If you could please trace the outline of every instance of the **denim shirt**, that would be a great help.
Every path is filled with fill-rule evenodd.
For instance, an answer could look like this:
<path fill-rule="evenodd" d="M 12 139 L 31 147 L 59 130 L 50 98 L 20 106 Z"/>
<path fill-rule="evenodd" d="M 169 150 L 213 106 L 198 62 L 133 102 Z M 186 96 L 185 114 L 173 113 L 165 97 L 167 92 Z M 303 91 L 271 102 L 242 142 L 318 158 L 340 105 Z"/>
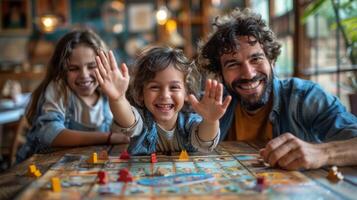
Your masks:
<path fill-rule="evenodd" d="M 274 77 L 273 82 L 273 105 L 272 110 L 269 115 L 269 119 L 273 127 L 273 137 L 289 132 L 301 139 L 308 142 L 318 143 L 339 140 L 346 140 L 357 136 L 357 117 L 346 111 L 345 107 L 340 102 L 337 97 L 331 95 L 323 91 L 320 86 L 313 82 L 296 78 L 292 78 L 287 80 L 280 80 Z M 223 140 L 227 135 L 229 130 L 233 124 L 236 105 L 240 102 L 234 94 L 232 100 L 225 114 L 220 121 L 221 135 Z"/>
<path fill-rule="evenodd" d="M 58 135 L 64 129 L 68 129 L 82 131 L 94 131 L 109 132 L 112 121 L 112 117 L 109 106 L 108 100 L 104 95 L 102 103 L 104 104 L 103 109 L 104 120 L 102 124 L 98 127 L 89 127 L 85 125 L 75 121 L 73 116 L 75 111 L 75 102 L 76 100 L 72 91 L 69 96 L 69 102 L 64 116 L 62 113 L 54 111 L 44 112 L 42 106 L 46 100 L 43 94 L 37 104 L 37 114 L 34 118 L 32 122 L 32 126 L 26 136 L 26 142 L 19 150 L 17 154 L 17 162 L 21 162 L 30 156 L 35 153 L 44 153 L 53 151 L 55 149 L 50 147 L 51 143 Z"/>
<path fill-rule="evenodd" d="M 157 124 L 154 119 L 151 113 L 147 110 L 143 108 L 142 112 L 142 119 L 144 120 L 142 133 L 140 135 L 132 137 L 128 149 L 129 152 L 134 155 L 147 155 L 156 152 L 156 147 L 158 138 L 157 129 Z M 178 135 L 177 137 L 179 141 L 178 141 L 184 148 L 186 150 L 190 152 L 197 151 L 197 149 L 192 145 L 191 141 L 191 135 L 193 128 L 199 124 L 203 119 L 198 115 L 193 113 L 179 112 L 178 114 L 177 125 L 176 127 Z"/>

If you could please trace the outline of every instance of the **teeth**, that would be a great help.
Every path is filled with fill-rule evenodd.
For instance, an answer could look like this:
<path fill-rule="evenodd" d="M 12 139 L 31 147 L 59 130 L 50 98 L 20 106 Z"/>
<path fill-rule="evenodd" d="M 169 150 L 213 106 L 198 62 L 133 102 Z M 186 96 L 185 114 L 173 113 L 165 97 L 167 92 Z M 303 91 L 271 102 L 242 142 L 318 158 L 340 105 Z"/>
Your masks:
<path fill-rule="evenodd" d="M 260 81 L 254 81 L 256 82 L 251 82 L 248 84 L 240 84 L 240 86 L 239 87 L 243 89 L 249 90 L 250 89 L 254 89 L 258 87 L 260 83 Z"/>
<path fill-rule="evenodd" d="M 172 106 L 172 104 L 157 104 L 157 107 L 165 109 L 170 109 Z"/>
<path fill-rule="evenodd" d="M 88 82 L 82 82 L 78 83 L 79 86 L 86 87 L 90 85 L 91 83 L 91 81 L 86 81 Z"/>

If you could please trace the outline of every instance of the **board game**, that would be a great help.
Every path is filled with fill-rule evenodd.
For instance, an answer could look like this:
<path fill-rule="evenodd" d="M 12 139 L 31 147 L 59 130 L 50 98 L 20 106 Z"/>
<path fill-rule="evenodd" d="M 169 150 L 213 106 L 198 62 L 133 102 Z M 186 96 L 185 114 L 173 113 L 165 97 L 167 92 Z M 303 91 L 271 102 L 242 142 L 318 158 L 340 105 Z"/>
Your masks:
<path fill-rule="evenodd" d="M 285 171 L 270 167 L 263 162 L 257 153 L 248 146 L 241 146 L 237 148 L 231 148 L 227 145 L 218 147 L 211 155 L 190 154 L 188 160 L 180 160 L 178 154 L 166 155 L 157 154 L 155 158 L 157 162 L 152 163 L 151 156 L 132 156 L 128 159 L 120 159 L 120 152 L 109 151 L 109 156 L 103 160 L 99 158 L 97 163 L 88 162 L 90 155 L 66 154 L 44 174 L 31 183 L 29 187 L 16 198 L 21 199 L 218 199 L 236 199 L 237 197 L 255 199 L 342 199 L 340 195 L 319 184 L 298 171 Z M 132 181 L 119 181 L 121 169 L 126 169 L 132 177 Z M 60 191 L 53 191 L 51 180 L 55 176 L 60 180 Z M 104 183 L 99 180 L 99 172 L 104 172 L 107 179 Z M 264 184 L 258 184 L 259 180 L 263 180 Z"/>

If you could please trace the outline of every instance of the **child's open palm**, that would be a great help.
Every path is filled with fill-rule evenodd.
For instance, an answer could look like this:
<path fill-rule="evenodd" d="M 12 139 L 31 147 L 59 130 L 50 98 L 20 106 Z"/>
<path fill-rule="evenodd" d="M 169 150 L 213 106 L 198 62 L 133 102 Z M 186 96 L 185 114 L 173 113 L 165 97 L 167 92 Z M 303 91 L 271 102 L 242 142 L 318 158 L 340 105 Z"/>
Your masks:
<path fill-rule="evenodd" d="M 102 50 L 97 57 L 96 55 L 96 60 L 98 67 L 95 71 L 99 84 L 104 93 L 110 98 L 108 99 L 116 100 L 120 98 L 125 97 L 125 93 L 128 88 L 130 78 L 126 64 L 122 63 L 120 71 L 112 51 L 110 51 L 108 57 Z"/>
<path fill-rule="evenodd" d="M 226 98 L 223 103 L 222 101 L 223 95 L 223 85 L 215 80 L 207 79 L 205 87 L 204 95 L 200 101 L 199 102 L 193 94 L 189 95 L 189 100 L 194 110 L 206 120 L 210 122 L 213 122 L 220 119 L 224 114 L 231 100 L 231 96 L 226 97 Z"/>

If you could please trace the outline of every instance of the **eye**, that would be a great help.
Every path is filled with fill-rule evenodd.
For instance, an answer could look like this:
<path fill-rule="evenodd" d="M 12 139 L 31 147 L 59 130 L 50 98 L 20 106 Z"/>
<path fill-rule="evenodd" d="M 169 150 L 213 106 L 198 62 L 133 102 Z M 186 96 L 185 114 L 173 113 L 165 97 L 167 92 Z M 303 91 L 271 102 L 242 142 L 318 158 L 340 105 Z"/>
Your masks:
<path fill-rule="evenodd" d="M 149 89 L 155 91 L 157 91 L 161 88 L 157 85 L 149 85 L 148 87 Z"/>
<path fill-rule="evenodd" d="M 170 90 L 175 91 L 177 91 L 181 89 L 181 86 L 179 85 L 172 85 L 171 87 L 170 85 Z"/>
<path fill-rule="evenodd" d="M 67 69 L 69 71 L 77 71 L 80 69 L 76 66 L 68 66 Z"/>
<path fill-rule="evenodd" d="M 89 64 L 88 67 L 88 69 L 93 69 L 97 68 L 97 65 L 95 64 Z"/>
<path fill-rule="evenodd" d="M 263 59 L 262 57 L 253 57 L 251 61 L 251 62 L 255 64 L 259 64 Z"/>

